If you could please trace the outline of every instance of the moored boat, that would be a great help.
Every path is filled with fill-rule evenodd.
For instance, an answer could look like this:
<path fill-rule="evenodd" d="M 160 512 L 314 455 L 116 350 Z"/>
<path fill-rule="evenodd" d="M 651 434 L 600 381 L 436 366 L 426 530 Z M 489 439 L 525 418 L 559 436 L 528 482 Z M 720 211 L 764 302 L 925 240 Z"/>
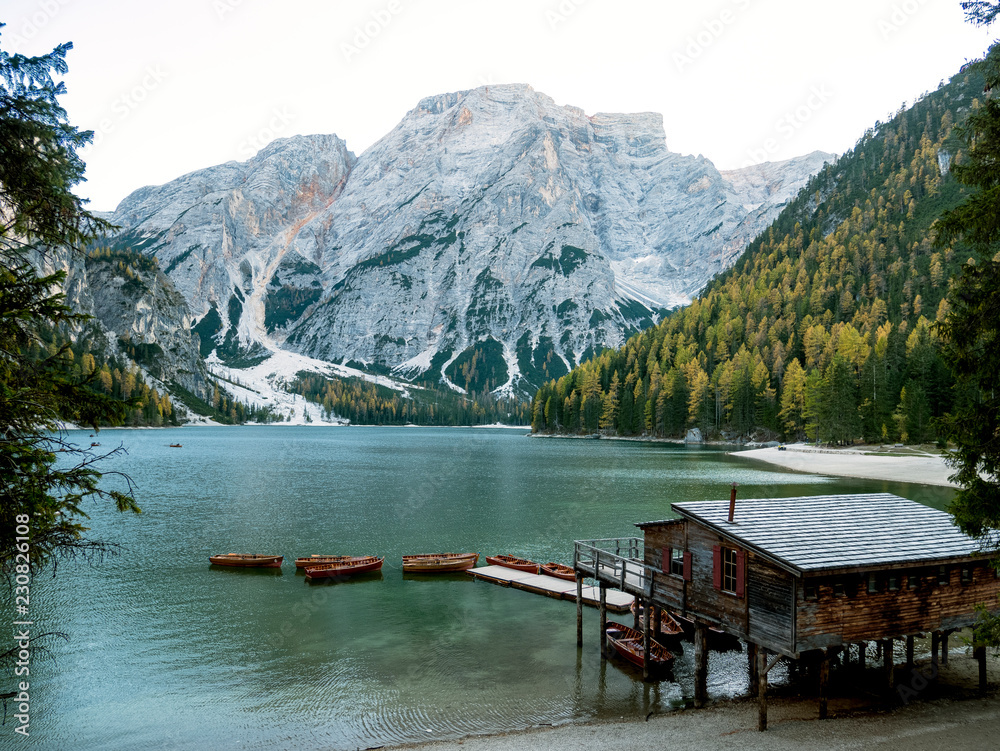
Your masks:
<path fill-rule="evenodd" d="M 685 636 L 685 629 L 681 622 L 665 609 L 660 608 L 660 619 L 659 634 L 660 638 L 667 640 L 674 639 L 679 640 Z M 630 608 L 632 613 L 640 618 L 640 621 L 644 616 L 644 607 L 634 600 Z"/>
<path fill-rule="evenodd" d="M 359 556 L 357 557 L 348 557 L 344 560 L 337 562 L 312 565 L 305 568 L 305 575 L 307 579 L 344 578 L 363 573 L 379 571 L 385 559 L 373 556 Z"/>
<path fill-rule="evenodd" d="M 406 555 L 402 556 L 402 566 L 404 573 L 433 573 L 463 571 L 474 567 L 478 561 L 478 553 L 459 554 L 453 553 L 441 553 L 439 554 L 428 554 Z"/>
<path fill-rule="evenodd" d="M 495 565 L 536 574 L 539 574 L 539 564 L 529 560 L 508 555 L 499 555 L 495 556 L 487 556 L 486 560 L 488 564 Z"/>
<path fill-rule="evenodd" d="M 280 568 L 283 560 L 283 556 L 252 554 L 242 554 L 230 553 L 228 554 L 209 556 L 210 563 L 215 565 L 237 567 L 269 567 Z"/>
<path fill-rule="evenodd" d="M 549 562 L 540 566 L 540 573 L 568 581 L 575 581 L 576 577 L 574 569 L 572 567 L 553 562 Z"/>
<path fill-rule="evenodd" d="M 709 626 L 706 631 L 706 645 L 708 649 L 716 651 L 728 651 L 741 649 L 741 643 L 738 638 L 716 627 Z M 679 614 L 671 614 L 680 623 L 684 631 L 684 635 L 687 640 L 693 640 L 695 625 L 693 619 Z"/>
<path fill-rule="evenodd" d="M 606 637 L 608 645 L 623 658 L 641 668 L 644 662 L 643 633 L 618 623 L 609 623 L 606 630 Z M 664 647 L 651 638 L 650 643 L 650 669 L 657 671 L 666 671 L 672 667 L 674 656 Z"/>
<path fill-rule="evenodd" d="M 308 557 L 302 557 L 296 558 L 295 563 L 297 569 L 329 563 L 334 563 L 349 560 L 358 556 L 334 555 L 326 555 L 314 554 Z"/>

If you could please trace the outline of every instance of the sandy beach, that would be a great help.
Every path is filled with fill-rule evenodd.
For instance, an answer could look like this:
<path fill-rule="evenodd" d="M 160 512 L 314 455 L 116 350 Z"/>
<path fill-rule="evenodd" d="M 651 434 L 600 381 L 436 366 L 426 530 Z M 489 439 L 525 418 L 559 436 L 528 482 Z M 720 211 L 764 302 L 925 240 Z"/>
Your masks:
<path fill-rule="evenodd" d="M 947 466 L 940 455 L 925 453 L 918 455 L 893 455 L 889 453 L 872 454 L 873 449 L 832 449 L 811 447 L 804 444 L 789 444 L 783 451 L 775 447 L 733 452 L 731 456 L 762 461 L 797 471 L 820 474 L 867 479 L 880 479 L 948 487 L 958 487 L 947 478 L 955 471 Z"/>
<path fill-rule="evenodd" d="M 854 695 L 831 697 L 829 719 L 818 720 L 816 698 L 769 696 L 769 720 L 767 732 L 757 731 L 757 701 L 748 699 L 720 702 L 700 710 L 690 709 L 633 721 L 578 724 L 402 747 L 427 751 L 519 751 L 523 749 L 542 749 L 546 751 L 574 751 L 599 748 L 603 751 L 635 751 L 639 749 L 670 748 L 746 751 L 792 750 L 819 751 L 858 749 L 898 749 L 905 746 L 908 751 L 974 751 L 997 748 L 1000 731 L 1000 699 L 995 688 L 1000 672 L 996 658 L 988 659 L 991 692 L 984 699 L 975 695 L 977 665 L 971 657 L 953 649 L 949 666 L 942 667 L 938 685 L 926 688 L 917 699 L 904 706 L 897 700 L 889 704 L 858 685 Z M 905 673 L 898 665 L 897 682 Z"/>

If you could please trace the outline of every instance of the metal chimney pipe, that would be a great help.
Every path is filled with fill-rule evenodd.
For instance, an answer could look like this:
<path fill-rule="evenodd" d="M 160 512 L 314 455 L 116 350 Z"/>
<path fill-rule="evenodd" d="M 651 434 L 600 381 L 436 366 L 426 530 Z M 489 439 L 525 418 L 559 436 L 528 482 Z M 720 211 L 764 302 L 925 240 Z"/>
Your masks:
<path fill-rule="evenodd" d="M 733 482 L 732 484 L 731 491 L 728 520 L 731 524 L 734 520 L 735 504 L 736 500 L 737 490 L 737 483 Z"/>

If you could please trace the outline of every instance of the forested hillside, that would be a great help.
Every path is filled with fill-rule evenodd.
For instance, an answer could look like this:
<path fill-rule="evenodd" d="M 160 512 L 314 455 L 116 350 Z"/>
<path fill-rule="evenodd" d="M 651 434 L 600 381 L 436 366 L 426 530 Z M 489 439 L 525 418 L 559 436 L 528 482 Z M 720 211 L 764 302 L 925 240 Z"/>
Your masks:
<path fill-rule="evenodd" d="M 627 435 L 677 436 L 693 426 L 710 435 L 807 438 L 839 442 L 856 440 L 919 442 L 934 439 L 934 418 L 949 410 L 953 397 L 951 374 L 940 356 L 934 322 L 944 316 L 949 280 L 971 254 L 959 247 L 935 248 L 932 226 L 942 211 L 956 205 L 968 191 L 948 171 L 964 155 L 956 125 L 980 105 L 984 85 L 978 74 L 963 72 L 933 93 L 866 132 L 853 149 L 818 174 L 763 235 L 755 240 L 732 269 L 716 278 L 691 305 L 668 316 L 660 325 L 632 337 L 622 349 L 606 351 L 537 391 L 531 410 L 534 431 L 574 433 L 604 431 Z"/>

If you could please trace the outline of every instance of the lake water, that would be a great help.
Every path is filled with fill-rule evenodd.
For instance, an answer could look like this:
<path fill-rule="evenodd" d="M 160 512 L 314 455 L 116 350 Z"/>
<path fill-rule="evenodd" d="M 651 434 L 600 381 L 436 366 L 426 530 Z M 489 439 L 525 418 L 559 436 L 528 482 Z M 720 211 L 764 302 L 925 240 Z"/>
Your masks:
<path fill-rule="evenodd" d="M 38 630 L 66 632 L 70 640 L 50 642 L 52 660 L 37 658 L 31 668 L 31 748 L 194 749 L 351 749 L 609 717 L 638 717 L 684 705 L 693 692 L 691 649 L 677 662 L 674 682 L 643 684 L 640 673 L 599 659 L 597 610 L 585 607 L 584 648 L 576 649 L 574 604 L 456 576 L 403 578 L 399 561 L 403 554 L 440 551 L 498 553 L 572 563 L 573 540 L 637 535 L 634 523 L 668 517 L 670 502 L 728 497 L 730 483 L 736 481 L 744 498 L 887 490 L 943 509 L 952 491 L 913 485 L 813 477 L 727 456 L 723 450 L 637 442 L 531 439 L 521 430 L 273 426 L 101 431 L 102 449 L 123 444 L 129 453 L 102 465 L 133 477 L 143 515 L 123 515 L 89 503 L 91 536 L 123 544 L 123 554 L 96 565 L 66 561 L 33 581 L 32 612 Z M 314 553 L 385 555 L 383 573 L 344 583 L 310 584 L 294 571 L 293 558 Z M 745 655 L 712 653 L 709 690 L 714 697 L 746 691 Z M 208 555 L 227 551 L 284 554 L 281 571 L 210 568 Z M 70 432 L 70 437 L 87 445 L 89 433 Z"/>

